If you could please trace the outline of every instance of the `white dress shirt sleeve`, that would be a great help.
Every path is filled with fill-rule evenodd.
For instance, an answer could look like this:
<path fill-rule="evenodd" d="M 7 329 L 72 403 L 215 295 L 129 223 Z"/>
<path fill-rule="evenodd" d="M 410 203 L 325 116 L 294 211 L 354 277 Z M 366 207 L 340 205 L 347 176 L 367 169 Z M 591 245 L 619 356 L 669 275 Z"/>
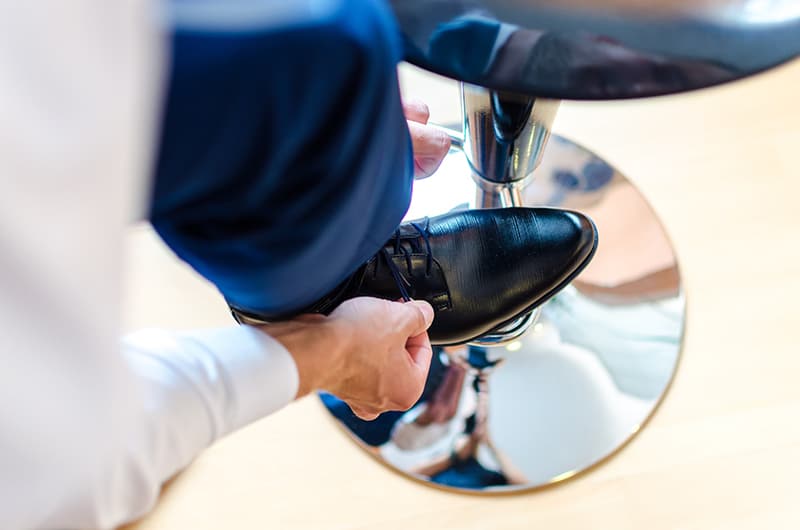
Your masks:
<path fill-rule="evenodd" d="M 124 355 L 137 381 L 142 408 L 146 416 L 138 428 L 145 434 L 143 442 L 156 446 L 149 456 L 158 471 L 155 486 L 186 465 L 203 449 L 219 438 L 281 408 L 293 400 L 298 390 L 298 379 L 296 366 L 291 356 L 280 343 L 254 328 L 243 326 L 220 329 L 176 333 L 159 330 L 145 330 L 127 336 L 123 341 Z"/>
<path fill-rule="evenodd" d="M 123 238 L 126 226 L 146 194 L 166 45 L 146 0 L 9 1 L 0 8 L 0 529 L 111 528 L 142 515 L 153 506 L 162 483 L 219 437 L 290 402 L 297 391 L 297 371 L 291 356 L 279 343 L 249 327 L 194 332 L 141 331 L 119 342 Z"/>

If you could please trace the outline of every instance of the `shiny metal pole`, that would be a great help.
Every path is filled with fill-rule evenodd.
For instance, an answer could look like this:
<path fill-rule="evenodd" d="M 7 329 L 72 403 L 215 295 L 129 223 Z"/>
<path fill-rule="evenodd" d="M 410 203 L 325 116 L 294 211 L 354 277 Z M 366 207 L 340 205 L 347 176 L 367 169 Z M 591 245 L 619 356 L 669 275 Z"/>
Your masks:
<path fill-rule="evenodd" d="M 541 161 L 559 105 L 561 100 L 537 98 L 506 92 L 495 91 L 478 86 L 461 83 L 461 96 L 463 119 L 463 149 L 477 185 L 476 207 L 483 208 L 522 206 L 521 189 L 530 182 L 534 171 Z"/>

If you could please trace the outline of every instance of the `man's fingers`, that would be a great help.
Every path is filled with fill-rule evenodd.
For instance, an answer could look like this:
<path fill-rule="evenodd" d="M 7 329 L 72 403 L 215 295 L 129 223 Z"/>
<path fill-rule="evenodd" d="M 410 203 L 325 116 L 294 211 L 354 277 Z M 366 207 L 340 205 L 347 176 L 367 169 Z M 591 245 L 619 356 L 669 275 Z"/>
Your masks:
<path fill-rule="evenodd" d="M 429 118 L 429 110 L 426 104 L 419 100 L 409 100 L 403 102 L 403 109 L 408 125 L 413 147 L 414 157 L 414 176 L 416 180 L 427 177 L 434 173 L 439 166 L 451 147 L 451 141 L 447 134 L 442 131 L 426 125 Z"/>
<path fill-rule="evenodd" d="M 409 338 L 406 344 L 406 348 L 415 365 L 420 368 L 423 378 L 427 377 L 432 357 L 432 347 L 427 333 L 423 333 Z"/>
<path fill-rule="evenodd" d="M 412 300 L 401 305 L 399 309 L 402 311 L 401 315 L 402 321 L 400 322 L 401 330 L 407 337 L 414 337 L 423 333 L 429 328 L 433 321 L 434 317 L 434 311 L 432 307 L 428 302 L 420 300 Z"/>
<path fill-rule="evenodd" d="M 409 121 L 408 125 L 413 147 L 415 167 L 415 179 L 424 178 L 431 175 L 439 166 L 451 147 L 451 141 L 447 134 L 439 130 L 432 127 Z"/>
<path fill-rule="evenodd" d="M 406 119 L 417 123 L 426 124 L 429 118 L 429 108 L 424 102 L 414 99 L 403 102 L 403 109 Z"/>
<path fill-rule="evenodd" d="M 406 342 L 406 349 L 410 355 L 413 361 L 422 371 L 426 375 L 431 361 L 432 353 L 432 349 L 428 335 L 426 332 L 434 320 L 434 311 L 432 307 L 428 302 L 420 300 L 412 300 L 401 305 L 406 312 L 403 316 L 404 321 L 401 325 L 401 330 L 408 338 Z"/>
<path fill-rule="evenodd" d="M 348 403 L 350 407 L 352 412 L 359 418 L 366 421 L 371 421 L 377 418 L 379 414 L 370 411 L 357 405 Z"/>
<path fill-rule="evenodd" d="M 388 410 L 406 410 L 415 404 L 423 390 L 432 355 L 432 349 L 426 331 L 434 319 L 434 311 L 431 305 L 424 301 L 412 301 L 401 303 L 365 297 L 349 300 L 338 307 L 329 318 L 334 325 L 340 320 L 347 320 L 360 331 L 360 340 L 354 341 L 351 347 L 353 358 L 345 362 L 341 383 L 328 390 L 346 401 L 355 416 L 366 421 L 374 420 L 382 412 Z"/>

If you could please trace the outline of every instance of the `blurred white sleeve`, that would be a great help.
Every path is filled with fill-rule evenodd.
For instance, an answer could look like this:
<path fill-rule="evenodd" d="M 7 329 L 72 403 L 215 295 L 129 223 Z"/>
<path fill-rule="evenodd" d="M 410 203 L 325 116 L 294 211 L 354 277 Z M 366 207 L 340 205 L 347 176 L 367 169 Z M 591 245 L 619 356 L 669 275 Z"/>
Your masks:
<path fill-rule="evenodd" d="M 146 331 L 125 338 L 122 351 L 118 340 L 123 236 L 127 222 L 139 211 L 146 194 L 166 44 L 146 0 L 4 1 L 0 6 L 0 529 L 11 530 L 34 528 L 109 528 L 141 515 L 153 506 L 161 484 L 216 438 L 286 404 L 296 395 L 297 373 L 291 357 L 277 342 L 247 327 L 182 334 Z"/>
<path fill-rule="evenodd" d="M 294 360 L 280 343 L 254 328 L 242 326 L 211 330 L 202 330 L 180 333 L 157 330 L 145 330 L 127 336 L 123 341 L 124 355 L 139 386 L 140 412 L 145 413 L 133 434 L 154 451 L 142 451 L 143 447 L 133 447 L 133 452 L 141 452 L 157 470 L 149 487 L 156 490 L 161 482 L 186 465 L 203 449 L 219 438 L 281 408 L 293 400 L 298 390 L 298 376 Z"/>

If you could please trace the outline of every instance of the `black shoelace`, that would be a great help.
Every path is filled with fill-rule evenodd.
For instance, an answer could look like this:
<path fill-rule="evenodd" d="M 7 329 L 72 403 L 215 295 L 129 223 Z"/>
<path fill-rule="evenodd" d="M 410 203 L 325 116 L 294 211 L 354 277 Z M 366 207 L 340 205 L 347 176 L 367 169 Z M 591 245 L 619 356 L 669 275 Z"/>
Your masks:
<path fill-rule="evenodd" d="M 411 285 L 410 281 L 405 277 L 400 269 L 393 261 L 392 256 L 401 254 L 405 257 L 408 273 L 413 276 L 412 271 L 412 262 L 411 257 L 412 253 L 406 247 L 401 244 L 402 239 L 399 227 L 394 234 L 394 239 L 393 252 L 390 254 L 385 245 L 381 250 L 381 254 L 384 260 L 377 260 L 375 274 L 377 274 L 381 261 L 384 261 L 391 273 L 397 285 L 404 302 L 412 300 L 407 290 Z M 432 268 L 432 253 L 429 238 L 429 228 L 430 218 L 425 218 L 424 228 L 414 221 L 410 223 L 419 234 L 425 244 L 426 266 L 426 277 L 430 276 Z M 411 249 L 415 252 L 422 252 L 421 248 Z"/>

